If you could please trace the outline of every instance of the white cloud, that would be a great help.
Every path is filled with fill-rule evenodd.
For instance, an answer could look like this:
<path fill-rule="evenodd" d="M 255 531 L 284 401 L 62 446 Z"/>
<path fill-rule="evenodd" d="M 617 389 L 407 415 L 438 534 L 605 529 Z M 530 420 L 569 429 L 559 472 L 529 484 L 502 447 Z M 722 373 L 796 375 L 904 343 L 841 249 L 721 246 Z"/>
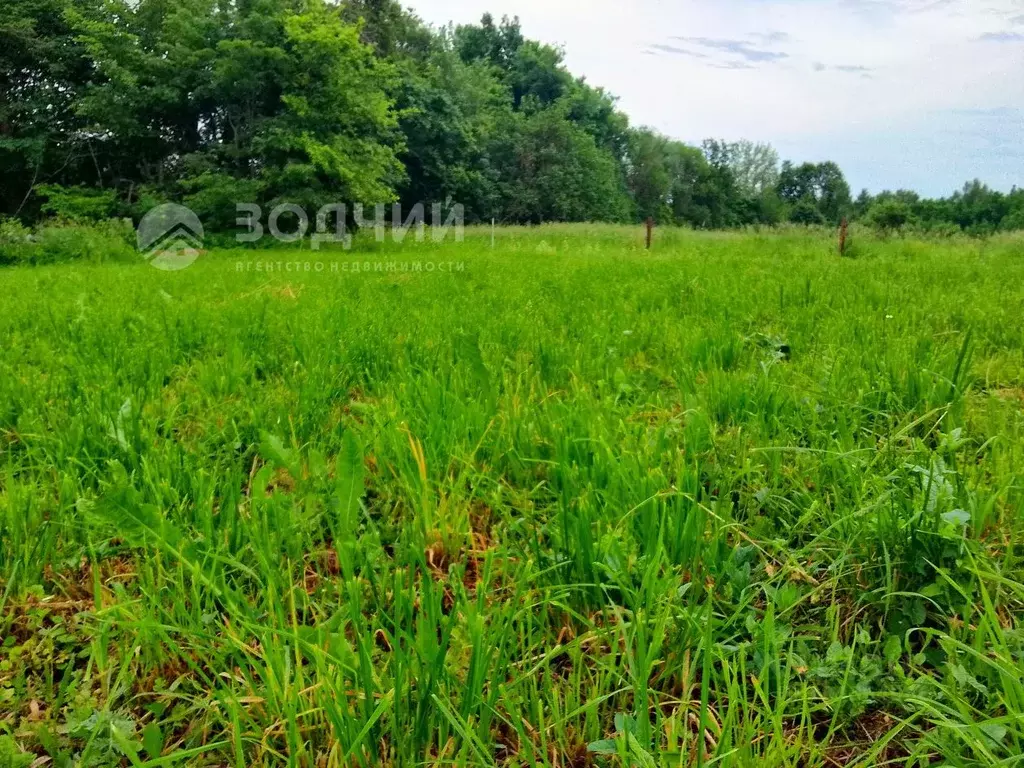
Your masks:
<path fill-rule="evenodd" d="M 477 22 L 482 14 L 520 16 L 526 35 L 564 47 L 568 68 L 620 97 L 620 105 L 636 124 L 648 124 L 671 136 L 694 142 L 708 136 L 758 139 L 811 150 L 860 138 L 928 129 L 928 121 L 955 110 L 984 110 L 1024 104 L 1024 46 L 1014 40 L 1024 8 L 1022 0 L 674 0 L 507 0 L 412 0 L 414 12 L 433 24 Z M 880 166 L 863 182 L 873 187 L 900 183 L 888 175 L 880 154 Z M 949 187 L 942 168 L 936 168 L 936 182 Z M 960 172 L 962 163 L 950 161 L 948 173 Z M 1024 183 L 1024 165 L 1014 171 Z"/>

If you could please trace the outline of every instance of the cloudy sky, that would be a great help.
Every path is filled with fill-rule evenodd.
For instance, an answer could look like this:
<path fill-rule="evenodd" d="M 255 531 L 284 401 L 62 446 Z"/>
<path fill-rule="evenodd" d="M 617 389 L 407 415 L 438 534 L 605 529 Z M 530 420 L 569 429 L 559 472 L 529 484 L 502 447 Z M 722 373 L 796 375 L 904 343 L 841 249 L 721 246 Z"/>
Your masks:
<path fill-rule="evenodd" d="M 569 69 L 614 93 L 634 124 L 649 125 L 670 136 L 695 143 L 706 137 L 770 141 L 786 159 L 839 161 L 856 193 L 859 189 L 910 188 L 932 195 L 947 194 L 976 176 L 1001 189 L 1024 185 L 1024 0 L 544 0 L 405 0 L 422 19 L 433 24 L 477 22 L 484 12 L 520 17 L 525 35 L 563 47 Z"/>

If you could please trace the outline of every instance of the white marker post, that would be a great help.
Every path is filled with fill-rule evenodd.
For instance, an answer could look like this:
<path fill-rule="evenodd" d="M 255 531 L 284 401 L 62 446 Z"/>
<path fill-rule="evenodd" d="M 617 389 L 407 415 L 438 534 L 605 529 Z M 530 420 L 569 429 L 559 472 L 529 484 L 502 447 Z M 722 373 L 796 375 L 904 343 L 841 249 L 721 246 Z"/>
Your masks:
<path fill-rule="evenodd" d="M 493 250 L 495 247 L 495 233 L 496 219 L 492 216 L 492 231 L 491 246 Z"/>

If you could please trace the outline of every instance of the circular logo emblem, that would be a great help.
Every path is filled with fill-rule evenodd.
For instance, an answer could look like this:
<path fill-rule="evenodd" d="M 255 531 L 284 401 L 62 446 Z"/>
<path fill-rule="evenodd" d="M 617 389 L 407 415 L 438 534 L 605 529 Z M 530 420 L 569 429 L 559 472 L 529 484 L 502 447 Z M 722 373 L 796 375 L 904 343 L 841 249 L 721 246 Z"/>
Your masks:
<path fill-rule="evenodd" d="M 165 271 L 180 271 L 190 266 L 201 256 L 204 233 L 202 224 L 196 214 L 187 207 L 173 204 L 165 204 L 151 210 L 142 218 L 137 231 L 137 240 L 138 250 L 146 261 L 156 268 Z"/>

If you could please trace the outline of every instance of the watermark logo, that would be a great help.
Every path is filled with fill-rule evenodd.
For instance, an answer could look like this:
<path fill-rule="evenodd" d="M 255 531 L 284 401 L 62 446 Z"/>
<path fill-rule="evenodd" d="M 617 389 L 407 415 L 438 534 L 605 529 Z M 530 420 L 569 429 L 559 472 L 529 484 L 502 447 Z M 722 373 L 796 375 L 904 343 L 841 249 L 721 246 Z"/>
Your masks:
<path fill-rule="evenodd" d="M 465 207 L 449 200 L 444 203 L 416 204 L 404 212 L 401 204 L 372 206 L 369 210 L 363 205 L 332 204 L 321 207 L 315 215 L 315 228 L 311 226 L 311 218 L 301 206 L 290 203 L 279 204 L 271 210 L 267 219 L 258 204 L 238 203 L 236 225 L 243 230 L 235 236 L 240 244 L 255 244 L 268 235 L 282 244 L 296 243 L 309 238 L 309 247 L 315 252 L 325 245 L 341 246 L 346 251 L 352 249 L 353 241 L 350 225 L 356 230 L 371 233 L 378 244 L 390 239 L 401 245 L 408 237 L 418 243 L 426 243 L 429 223 L 429 240 L 440 244 L 453 234 L 456 242 L 464 242 Z M 204 229 L 197 215 L 189 208 L 174 204 L 164 204 L 153 209 L 144 216 L 137 231 L 138 250 L 153 267 L 166 271 L 179 271 L 191 266 L 203 252 Z"/>
<path fill-rule="evenodd" d="M 383 244 L 389 237 L 397 244 L 402 244 L 409 236 L 418 243 L 426 243 L 429 219 L 430 240 L 435 243 L 444 242 L 452 233 L 456 242 L 463 242 L 465 229 L 465 207 L 450 201 L 443 203 L 417 203 L 403 213 L 402 204 L 365 206 L 357 203 L 350 208 L 347 204 L 336 203 L 320 207 L 315 216 L 315 228 L 311 227 L 311 218 L 302 207 L 290 203 L 280 204 L 273 208 L 265 220 L 263 209 L 256 203 L 238 203 L 236 225 L 245 230 L 235 237 L 238 243 L 257 243 L 268 234 L 280 243 L 295 243 L 309 237 L 311 250 L 317 251 L 324 245 L 340 245 L 345 251 L 352 248 L 353 238 L 348 225 L 353 224 L 356 230 L 373 233 L 375 241 Z"/>
<path fill-rule="evenodd" d="M 201 255 L 204 232 L 202 224 L 194 212 L 186 207 L 174 204 L 164 204 L 151 210 L 142 218 L 137 231 L 137 241 L 138 249 L 146 261 L 154 267 L 163 271 L 177 271 L 185 269 L 192 265 Z"/>

